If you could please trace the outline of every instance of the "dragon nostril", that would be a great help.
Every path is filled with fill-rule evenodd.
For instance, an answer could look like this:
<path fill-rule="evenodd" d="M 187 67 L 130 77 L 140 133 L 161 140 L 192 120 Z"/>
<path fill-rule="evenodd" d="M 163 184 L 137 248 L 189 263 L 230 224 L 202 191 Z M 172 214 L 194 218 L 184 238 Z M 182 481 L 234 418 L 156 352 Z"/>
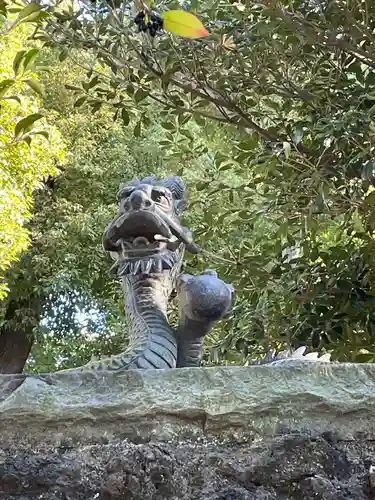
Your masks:
<path fill-rule="evenodd" d="M 131 205 L 133 209 L 137 209 L 148 208 L 151 206 L 151 201 L 145 192 L 144 192 L 140 190 L 135 190 L 131 195 L 129 199 Z"/>

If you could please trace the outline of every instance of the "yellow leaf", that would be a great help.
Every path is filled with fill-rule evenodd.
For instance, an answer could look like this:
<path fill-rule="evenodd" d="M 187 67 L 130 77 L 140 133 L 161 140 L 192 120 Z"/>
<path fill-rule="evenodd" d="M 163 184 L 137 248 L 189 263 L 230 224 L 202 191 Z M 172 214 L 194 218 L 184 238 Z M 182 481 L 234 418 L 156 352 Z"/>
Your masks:
<path fill-rule="evenodd" d="M 203 25 L 199 19 L 194 15 L 188 12 L 181 10 L 171 10 L 163 13 L 163 28 L 167 31 L 183 37 L 193 39 L 208 36 L 208 32 Z"/>

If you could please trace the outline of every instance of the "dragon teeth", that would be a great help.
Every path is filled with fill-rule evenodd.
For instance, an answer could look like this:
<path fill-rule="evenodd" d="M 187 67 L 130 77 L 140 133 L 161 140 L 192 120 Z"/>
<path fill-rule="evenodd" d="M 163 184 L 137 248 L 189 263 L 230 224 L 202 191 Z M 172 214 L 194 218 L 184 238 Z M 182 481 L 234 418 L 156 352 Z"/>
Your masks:
<path fill-rule="evenodd" d="M 138 272 L 139 271 L 141 262 L 140 261 L 130 262 L 130 272 L 132 275 L 136 275 Z"/>
<path fill-rule="evenodd" d="M 162 271 L 162 260 L 159 258 L 154 260 L 154 272 L 159 273 L 163 272 Z"/>
<path fill-rule="evenodd" d="M 178 240 L 178 238 L 176 236 L 172 235 L 171 237 L 167 237 L 159 234 L 155 234 L 154 237 L 155 240 L 157 241 L 174 242 Z"/>
<path fill-rule="evenodd" d="M 154 237 L 155 240 L 158 241 L 168 241 L 168 239 L 166 237 L 159 234 L 155 234 Z"/>
<path fill-rule="evenodd" d="M 124 262 L 124 263 L 120 265 L 118 271 L 118 275 L 121 276 L 127 274 L 130 264 L 129 262 Z"/>
<path fill-rule="evenodd" d="M 145 261 L 145 271 L 144 269 L 145 274 L 150 274 L 153 262 L 150 258 L 149 260 Z"/>
<path fill-rule="evenodd" d="M 142 273 L 145 274 L 150 274 L 150 271 L 153 263 L 151 259 L 147 259 L 149 260 L 141 260 L 140 263 L 140 268 Z"/>
<path fill-rule="evenodd" d="M 140 269 L 143 274 L 145 273 L 146 267 L 146 261 L 141 260 L 140 263 Z"/>

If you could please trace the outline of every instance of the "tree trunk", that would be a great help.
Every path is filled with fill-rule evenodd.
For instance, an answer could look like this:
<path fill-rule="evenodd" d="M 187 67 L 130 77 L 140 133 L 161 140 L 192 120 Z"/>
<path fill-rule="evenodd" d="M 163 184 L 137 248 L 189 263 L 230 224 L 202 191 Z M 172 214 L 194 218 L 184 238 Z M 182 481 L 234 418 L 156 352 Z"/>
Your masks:
<path fill-rule="evenodd" d="M 34 328 L 39 322 L 41 311 L 41 303 L 39 297 L 31 296 L 30 298 L 22 300 L 11 300 L 8 304 L 5 312 L 3 325 L 0 329 L 0 374 L 7 374 L 22 373 L 34 341 Z"/>

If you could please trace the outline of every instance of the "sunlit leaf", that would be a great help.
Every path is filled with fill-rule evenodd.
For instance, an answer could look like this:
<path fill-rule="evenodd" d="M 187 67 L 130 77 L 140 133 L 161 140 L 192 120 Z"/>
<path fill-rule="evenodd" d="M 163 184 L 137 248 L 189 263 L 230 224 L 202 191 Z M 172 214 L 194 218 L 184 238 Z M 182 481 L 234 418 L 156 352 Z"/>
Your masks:
<path fill-rule="evenodd" d="M 18 104 L 21 104 L 22 102 L 19 96 L 13 95 L 9 95 L 11 96 L 6 96 L 1 99 L 6 100 L 12 100 L 18 102 Z"/>
<path fill-rule="evenodd" d="M 188 12 L 181 10 L 171 10 L 163 13 L 163 28 L 167 31 L 176 35 L 182 36 L 182 37 L 194 39 L 208 36 L 208 32 L 205 28 L 200 20 L 194 15 Z"/>
<path fill-rule="evenodd" d="M 33 64 L 39 53 L 39 49 L 33 48 L 26 52 L 26 53 L 23 58 L 22 62 L 23 70 L 24 72 L 32 68 Z"/>
<path fill-rule="evenodd" d="M 42 136 L 47 140 L 49 140 L 49 133 L 46 131 L 43 130 L 39 131 L 35 131 L 30 134 L 31 135 L 38 135 Z"/>
<path fill-rule="evenodd" d="M 17 75 L 22 71 L 21 66 L 22 61 L 26 53 L 25 49 L 20 51 L 18 51 L 14 58 L 13 63 L 13 68 L 15 76 L 19 76 Z"/>
<path fill-rule="evenodd" d="M 34 123 L 39 120 L 43 117 L 43 115 L 39 113 L 33 113 L 22 119 L 15 125 L 15 127 L 14 131 L 15 137 L 17 137 L 22 133 L 27 131 L 30 130 Z"/>
<path fill-rule="evenodd" d="M 41 11 L 41 7 L 38 3 L 32 2 L 31 2 L 22 9 L 19 13 L 17 18 L 17 22 L 24 20 L 33 14 L 38 13 Z"/>
<path fill-rule="evenodd" d="M 25 82 L 33 91 L 42 96 L 44 93 L 43 87 L 42 86 L 37 80 L 33 79 L 29 79 L 25 80 Z"/>
<path fill-rule="evenodd" d="M 5 79 L 0 81 L 0 98 L 3 97 L 8 90 L 15 82 L 13 79 Z"/>

